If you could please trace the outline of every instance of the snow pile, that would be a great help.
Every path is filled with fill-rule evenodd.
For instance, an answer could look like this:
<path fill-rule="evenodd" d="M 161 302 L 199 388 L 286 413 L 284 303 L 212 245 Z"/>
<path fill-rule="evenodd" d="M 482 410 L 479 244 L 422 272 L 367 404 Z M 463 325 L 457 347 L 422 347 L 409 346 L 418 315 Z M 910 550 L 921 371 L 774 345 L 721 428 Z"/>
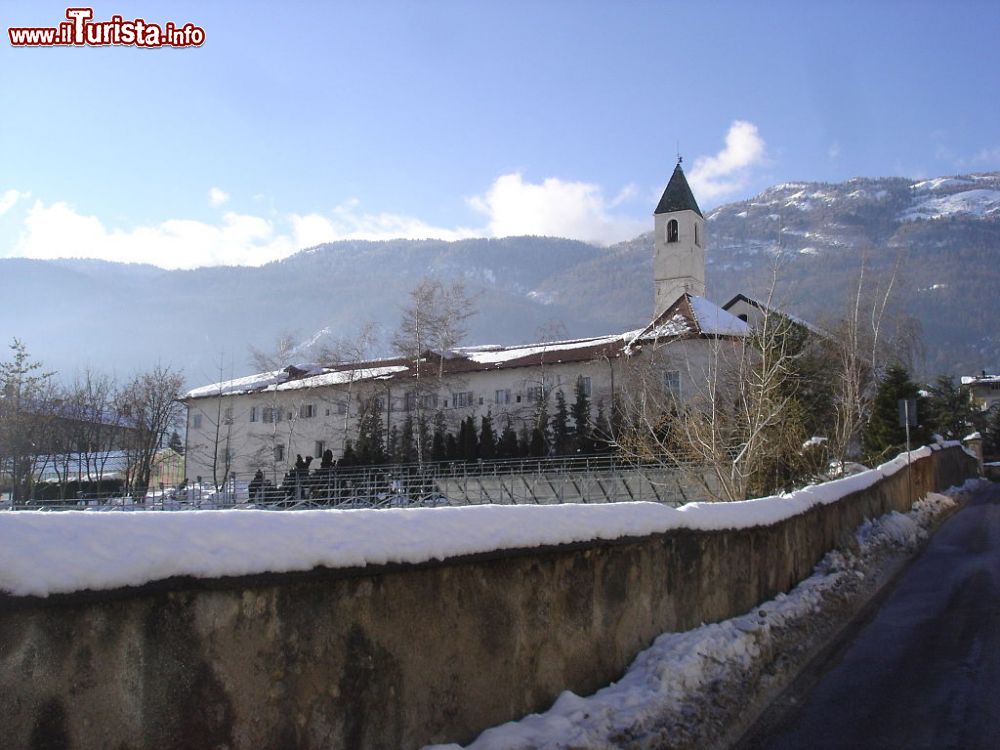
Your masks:
<path fill-rule="evenodd" d="M 470 750 L 578 750 L 630 746 L 685 746 L 705 730 L 701 714 L 722 685 L 731 687 L 730 701 L 746 701 L 746 675 L 758 668 L 762 657 L 781 649 L 781 634 L 821 611 L 828 599 L 863 578 L 872 560 L 889 549 L 913 549 L 937 515 L 955 504 L 950 497 L 931 493 L 908 514 L 892 513 L 864 524 L 857 532 L 857 552 L 831 551 L 816 567 L 814 574 L 792 589 L 738 617 L 684 632 L 662 634 L 650 648 L 639 654 L 621 680 L 586 698 L 564 691 L 548 711 L 486 730 L 466 749 Z M 431 746 L 428 750 L 460 750 L 457 744 Z"/>

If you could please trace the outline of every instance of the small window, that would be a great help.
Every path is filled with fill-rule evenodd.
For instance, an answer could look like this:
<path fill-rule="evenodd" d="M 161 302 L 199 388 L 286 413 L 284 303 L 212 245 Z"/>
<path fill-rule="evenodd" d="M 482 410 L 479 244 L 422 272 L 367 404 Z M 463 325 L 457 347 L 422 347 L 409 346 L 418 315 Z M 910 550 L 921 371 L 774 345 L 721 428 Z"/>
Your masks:
<path fill-rule="evenodd" d="M 200 429 L 202 426 L 202 422 L 203 418 L 201 414 L 195 414 L 192 418 L 192 425 L 193 429 Z"/>
<path fill-rule="evenodd" d="M 578 382 L 584 395 L 590 398 L 591 394 L 591 378 L 588 376 L 579 376 Z"/>
<path fill-rule="evenodd" d="M 510 399 L 511 393 L 509 389 L 495 390 L 495 404 L 500 405 L 505 405 L 510 403 Z"/>
<path fill-rule="evenodd" d="M 250 422 L 258 422 L 258 407 L 253 406 L 250 408 L 249 419 Z"/>
<path fill-rule="evenodd" d="M 328 407 L 326 407 L 325 410 L 325 416 L 327 416 L 327 417 L 331 416 L 331 409 Z"/>
<path fill-rule="evenodd" d="M 224 424 L 232 424 L 233 420 L 233 412 L 232 407 L 227 407 L 224 411 Z"/>
<path fill-rule="evenodd" d="M 316 441 L 314 447 L 315 449 L 314 456 L 321 459 L 326 450 L 326 445 L 325 441 Z"/>
<path fill-rule="evenodd" d="M 542 400 L 545 392 L 544 386 L 541 385 L 537 386 L 532 386 L 526 389 L 527 398 L 529 402 L 537 402 Z"/>
<path fill-rule="evenodd" d="M 700 247 L 701 245 L 699 225 L 697 220 L 694 225 L 694 239 L 696 246 Z"/>
<path fill-rule="evenodd" d="M 438 404 L 438 394 L 428 394 L 423 396 L 422 400 L 422 404 L 424 408 L 431 409 L 436 409 Z"/>
<path fill-rule="evenodd" d="M 667 391 L 675 401 L 679 401 L 681 398 L 681 385 L 680 372 L 675 370 L 671 370 L 664 373 L 664 384 Z"/>
<path fill-rule="evenodd" d="M 521 403 L 522 401 L 522 397 L 519 393 L 516 397 L 516 403 Z"/>
<path fill-rule="evenodd" d="M 339 415 L 343 415 L 347 413 L 347 402 L 343 401 L 339 401 L 337 404 L 337 412 Z"/>
<path fill-rule="evenodd" d="M 265 423 L 271 423 L 275 422 L 275 410 L 269 407 L 265 407 L 262 411 L 262 421 Z"/>
<path fill-rule="evenodd" d="M 274 447 L 274 456 L 275 462 L 283 462 L 285 459 L 285 446 L 280 444 L 279 444 Z"/>
<path fill-rule="evenodd" d="M 478 403 L 481 407 L 484 403 L 484 397 L 480 396 L 478 399 Z"/>
<path fill-rule="evenodd" d="M 313 418 L 315 415 L 315 404 L 303 404 L 300 408 L 300 418 Z"/>
<path fill-rule="evenodd" d="M 677 242 L 679 238 L 679 229 L 678 222 L 676 219 L 672 219 L 666 223 L 666 241 L 669 243 Z"/>
<path fill-rule="evenodd" d="M 744 314 L 739 314 L 737 317 L 744 322 L 748 322 L 748 317 L 746 313 L 742 313 Z"/>

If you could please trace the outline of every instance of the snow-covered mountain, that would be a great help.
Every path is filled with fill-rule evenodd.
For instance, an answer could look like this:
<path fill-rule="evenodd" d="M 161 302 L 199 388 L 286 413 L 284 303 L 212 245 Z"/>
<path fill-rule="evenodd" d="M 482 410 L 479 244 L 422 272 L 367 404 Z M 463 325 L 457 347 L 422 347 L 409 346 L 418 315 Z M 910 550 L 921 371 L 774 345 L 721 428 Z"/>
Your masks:
<path fill-rule="evenodd" d="M 266 349 L 280 333 L 294 332 L 302 342 L 322 343 L 357 330 L 363 321 L 373 320 L 393 329 L 407 292 L 424 274 L 466 281 L 480 312 L 471 322 L 470 343 L 521 343 L 562 330 L 569 336 L 621 331 L 647 322 L 653 305 L 651 234 L 605 248 L 565 239 L 530 237 L 444 241 L 339 242 L 320 246 L 259 268 L 209 268 L 185 271 L 83 260 L 62 261 L 0 260 L 0 333 L 25 339 L 31 351 L 49 366 L 67 373 L 86 365 L 121 373 L 159 360 L 185 369 L 191 385 L 218 380 L 221 361 L 225 377 L 249 372 L 248 345 Z M 897 296 L 904 311 L 921 320 L 928 349 L 924 372 L 970 373 L 1000 367 L 1000 172 L 914 180 L 900 178 L 856 179 L 837 184 L 798 182 L 775 186 L 748 200 L 721 206 L 708 214 L 707 295 L 722 303 L 737 292 L 762 293 L 768 286 L 777 259 L 778 300 L 801 317 L 821 322 L 842 312 L 864 256 L 871 273 L 886 273 L 898 263 Z"/>

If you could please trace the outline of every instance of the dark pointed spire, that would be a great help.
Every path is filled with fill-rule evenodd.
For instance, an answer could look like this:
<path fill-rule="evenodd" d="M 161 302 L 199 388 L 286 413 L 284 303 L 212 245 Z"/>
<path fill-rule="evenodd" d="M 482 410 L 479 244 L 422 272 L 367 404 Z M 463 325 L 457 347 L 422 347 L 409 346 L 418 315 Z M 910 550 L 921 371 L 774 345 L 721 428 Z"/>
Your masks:
<path fill-rule="evenodd" d="M 685 210 L 691 210 L 704 218 L 689 186 L 681 166 L 682 157 L 678 156 L 678 162 L 655 210 L 653 215 Z"/>

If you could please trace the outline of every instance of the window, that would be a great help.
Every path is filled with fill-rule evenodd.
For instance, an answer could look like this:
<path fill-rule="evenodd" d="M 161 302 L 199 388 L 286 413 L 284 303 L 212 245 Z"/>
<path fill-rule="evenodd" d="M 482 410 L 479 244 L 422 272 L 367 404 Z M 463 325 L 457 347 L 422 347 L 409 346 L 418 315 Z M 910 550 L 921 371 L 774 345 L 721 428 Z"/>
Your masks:
<path fill-rule="evenodd" d="M 472 392 L 452 393 L 452 400 L 454 407 L 465 407 L 472 406 L 474 396 Z"/>
<path fill-rule="evenodd" d="M 325 441 L 320 440 L 315 442 L 315 449 L 314 456 L 321 459 L 326 450 L 326 446 Z"/>
<path fill-rule="evenodd" d="M 325 412 L 325 416 L 329 417 L 331 414 L 331 409 L 328 407 L 326 407 Z"/>
<path fill-rule="evenodd" d="M 681 398 L 681 385 L 680 372 L 675 370 L 671 370 L 664 373 L 664 384 L 666 389 L 673 399 L 679 401 Z"/>
<path fill-rule="evenodd" d="M 527 388 L 526 391 L 527 398 L 529 402 L 534 402 L 541 401 L 544 396 L 544 387 L 540 385 L 538 386 L 532 386 Z"/>
<path fill-rule="evenodd" d="M 480 406 L 484 404 L 484 397 L 480 396 L 478 399 L 478 403 Z"/>
<path fill-rule="evenodd" d="M 672 219 L 666 223 L 666 241 L 669 243 L 677 242 L 679 238 L 679 229 L 677 219 Z"/>
<path fill-rule="evenodd" d="M 495 390 L 495 404 L 500 405 L 510 404 L 510 399 L 511 393 L 509 389 Z"/>
<path fill-rule="evenodd" d="M 202 426 L 202 422 L 203 418 L 201 414 L 195 414 L 192 418 L 192 429 L 200 429 Z"/>
<path fill-rule="evenodd" d="M 285 445 L 279 444 L 274 446 L 274 456 L 275 462 L 283 462 L 285 459 Z"/>
<path fill-rule="evenodd" d="M 224 411 L 224 424 L 228 425 L 233 423 L 233 412 L 232 407 L 227 407 Z"/>
<path fill-rule="evenodd" d="M 578 384 L 582 391 L 585 396 L 590 397 L 591 395 L 591 378 L 588 376 L 580 376 L 578 379 Z"/>
<path fill-rule="evenodd" d="M 516 397 L 516 403 L 521 403 L 522 399 L 522 397 L 519 393 Z"/>
<path fill-rule="evenodd" d="M 343 415 L 347 413 L 347 402 L 343 401 L 339 401 L 337 404 L 337 412 L 339 415 Z"/>
<path fill-rule="evenodd" d="M 253 406 L 250 408 L 249 419 L 250 422 L 257 422 L 259 414 L 258 411 L 258 407 Z"/>
<path fill-rule="evenodd" d="M 310 418 L 314 417 L 316 413 L 314 404 L 304 404 L 300 406 L 300 418 Z"/>
<path fill-rule="evenodd" d="M 697 220 L 694 225 L 694 238 L 695 244 L 699 247 L 701 246 L 699 226 Z"/>
<path fill-rule="evenodd" d="M 429 394 L 423 396 L 422 400 L 422 404 L 424 408 L 431 409 L 436 409 L 438 405 L 438 394 Z"/>
<path fill-rule="evenodd" d="M 269 423 L 280 422 L 282 419 L 282 410 L 270 407 L 264 407 L 262 410 L 262 421 L 265 423 Z"/>
<path fill-rule="evenodd" d="M 418 397 L 416 392 L 407 392 L 405 399 L 405 407 L 407 411 L 411 411 L 415 410 L 418 401 Z"/>

